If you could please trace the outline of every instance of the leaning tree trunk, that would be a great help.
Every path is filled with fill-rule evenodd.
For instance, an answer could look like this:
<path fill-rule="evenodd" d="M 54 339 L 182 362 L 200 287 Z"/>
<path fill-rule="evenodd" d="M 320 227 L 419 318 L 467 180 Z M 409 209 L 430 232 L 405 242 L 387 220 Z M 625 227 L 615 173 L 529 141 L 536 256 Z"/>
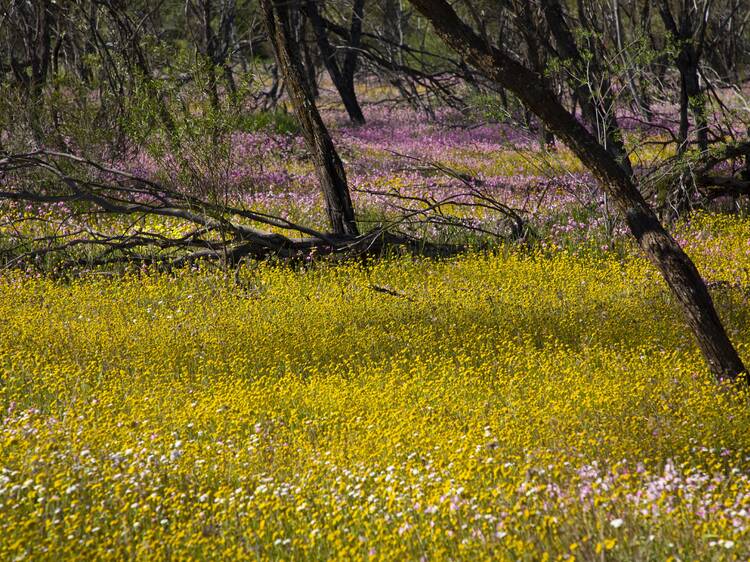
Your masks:
<path fill-rule="evenodd" d="M 745 373 L 744 365 L 724 330 L 708 290 L 695 265 L 674 239 L 663 227 L 634 184 L 632 177 L 602 145 L 561 105 L 552 92 L 545 88 L 537 75 L 498 48 L 489 45 L 461 20 L 451 6 L 444 0 L 409 0 L 422 15 L 432 23 L 436 31 L 452 48 L 491 80 L 509 89 L 543 121 L 578 157 L 592 172 L 623 215 L 633 236 L 652 263 L 658 268 L 681 307 L 712 373 L 720 380 L 734 380 Z"/>
<path fill-rule="evenodd" d="M 357 236 L 358 232 L 344 168 L 327 129 L 323 123 L 305 79 L 301 63 L 298 56 L 299 50 L 294 46 L 289 21 L 289 2 L 285 0 L 261 0 L 260 3 L 267 32 L 272 44 L 278 65 L 303 132 L 308 147 L 312 154 L 317 175 L 325 197 L 327 211 L 334 234 Z"/>

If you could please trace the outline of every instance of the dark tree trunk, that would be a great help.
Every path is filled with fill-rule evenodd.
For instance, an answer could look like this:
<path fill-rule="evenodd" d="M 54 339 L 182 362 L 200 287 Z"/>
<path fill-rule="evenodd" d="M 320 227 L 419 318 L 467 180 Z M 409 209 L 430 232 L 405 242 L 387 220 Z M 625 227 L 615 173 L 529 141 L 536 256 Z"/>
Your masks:
<path fill-rule="evenodd" d="M 11 43 L 9 51 L 10 67 L 17 82 L 27 99 L 26 105 L 28 122 L 35 142 L 42 147 L 47 141 L 43 125 L 40 120 L 42 96 L 47 81 L 51 58 L 52 30 L 52 11 L 55 4 L 47 0 L 33 2 L 12 2 L 10 21 L 2 24 L 12 26 L 14 33 L 10 34 L 17 44 L 22 57 L 20 61 Z"/>
<path fill-rule="evenodd" d="M 652 0 L 644 0 L 639 11 L 639 20 L 638 24 L 641 36 L 644 40 L 648 38 L 653 46 L 653 38 L 651 32 L 651 4 Z M 650 124 L 654 119 L 651 96 L 648 85 L 649 78 L 644 78 L 644 72 L 639 76 L 638 83 L 640 97 L 642 101 L 646 119 Z M 653 67 L 653 63 L 646 65 L 652 74 L 656 74 Z"/>
<path fill-rule="evenodd" d="M 365 120 L 355 94 L 354 80 L 359 58 L 359 50 L 361 43 L 362 31 L 364 15 L 364 0 L 354 0 L 350 28 L 348 49 L 345 54 L 342 69 L 342 77 L 345 87 L 349 92 L 356 105 L 359 110 L 357 124 L 363 124 Z"/>
<path fill-rule="evenodd" d="M 130 21 L 122 11 L 122 7 L 108 1 L 105 6 L 110 16 L 124 37 L 130 38 L 128 45 L 132 53 L 133 62 L 145 83 L 146 90 L 150 98 L 156 102 L 159 117 L 168 135 L 173 148 L 178 149 L 179 143 L 176 125 L 163 94 L 159 90 L 158 85 L 153 76 L 147 56 L 140 42 L 140 33 L 132 26 Z M 92 23 L 92 31 L 96 24 Z"/>
<path fill-rule="evenodd" d="M 293 43 L 289 19 L 289 0 L 261 0 L 260 2 L 267 33 L 272 43 L 279 69 L 284 78 L 286 87 L 309 149 L 312 154 L 317 175 L 325 198 L 327 211 L 334 234 L 357 236 L 358 232 L 344 168 L 327 129 L 320 116 L 311 93 L 308 88 L 298 55 L 299 51 Z"/>
<path fill-rule="evenodd" d="M 679 50 L 676 57 L 675 63 L 680 75 L 680 115 L 679 144 L 678 150 L 681 154 L 687 149 L 690 124 L 688 114 L 690 110 L 694 115 L 698 145 L 702 152 L 708 151 L 708 124 L 706 115 L 705 104 L 701 90 L 698 72 L 699 61 L 701 57 L 705 31 L 705 21 L 700 21 L 696 30 L 688 7 L 683 6 L 678 18 L 679 26 L 673 15 L 667 0 L 663 0 L 660 4 L 660 13 L 662 21 L 667 31 L 679 45 Z"/>
<path fill-rule="evenodd" d="M 624 70 L 626 83 L 631 93 L 633 104 L 647 122 L 652 121 L 652 114 L 646 98 L 642 97 L 640 90 L 637 86 L 633 72 L 633 66 L 629 58 L 627 51 L 624 47 L 623 36 L 624 32 L 620 14 L 621 9 L 620 0 L 614 0 L 612 12 L 613 12 L 614 28 L 617 48 L 624 63 Z"/>
<path fill-rule="evenodd" d="M 365 124 L 365 119 L 357 98 L 354 86 L 354 74 L 356 69 L 357 51 L 360 42 L 364 0 L 355 0 L 349 37 L 349 49 L 345 57 L 344 64 L 340 68 L 336 55 L 336 51 L 329 41 L 325 22 L 320 11 L 316 0 L 306 2 L 306 11 L 311 22 L 318 46 L 322 56 L 324 64 L 341 98 L 351 122 L 356 125 Z"/>
<path fill-rule="evenodd" d="M 205 59 L 209 95 L 212 106 L 216 110 L 220 106 L 219 83 L 219 70 L 225 79 L 230 93 L 233 98 L 236 93 L 236 86 L 231 67 L 228 60 L 234 42 L 233 37 L 237 6 L 235 0 L 225 0 L 215 5 L 213 0 L 205 0 L 195 1 L 189 0 L 186 4 L 186 13 L 196 20 L 198 27 L 195 34 L 195 46 Z M 214 28 L 217 20 L 218 28 Z"/>
<path fill-rule="evenodd" d="M 632 168 L 622 137 L 616 117 L 611 109 L 613 105 L 609 85 L 602 76 L 597 76 L 605 80 L 600 90 L 604 92 L 601 100 L 593 93 L 591 87 L 574 77 L 571 86 L 580 104 L 583 117 L 590 127 L 597 135 L 607 151 L 618 161 L 628 174 L 632 174 Z M 579 50 L 572 32 L 566 22 L 564 12 L 559 0 L 542 0 L 541 4 L 547 21 L 561 56 L 567 63 L 573 65 L 577 74 L 584 74 L 586 65 L 584 58 Z M 601 75 L 595 57 L 590 64 L 594 66 L 593 70 L 596 74 Z"/>
<path fill-rule="evenodd" d="M 208 86 L 212 107 L 215 111 L 219 111 L 220 103 L 216 71 L 217 44 L 211 23 L 213 15 L 212 2 L 209 0 L 202 2 L 203 14 L 204 53 L 207 58 L 205 62 L 208 79 Z"/>
<path fill-rule="evenodd" d="M 278 64 L 272 64 L 270 71 L 272 82 L 271 86 L 265 97 L 265 102 L 263 106 L 266 111 L 274 108 L 277 106 L 278 101 L 283 93 L 284 86 L 283 85 L 283 77 L 279 75 Z"/>
<path fill-rule="evenodd" d="M 680 139 L 686 145 L 689 126 L 687 115 L 690 108 L 694 116 L 698 146 L 702 152 L 708 151 L 708 124 L 705 109 L 705 104 L 702 95 L 698 73 L 698 62 L 693 53 L 693 48 L 686 48 L 685 62 L 677 64 L 681 77 L 680 116 Z"/>
<path fill-rule="evenodd" d="M 310 47 L 309 43 L 306 39 L 306 18 L 300 18 L 300 24 L 298 44 L 302 46 L 303 67 L 306 72 L 307 82 L 314 99 L 320 98 L 320 90 L 318 84 L 318 77 L 316 65 Z"/>
<path fill-rule="evenodd" d="M 540 37 L 539 20 L 535 21 L 533 7 L 530 0 L 517 0 L 515 7 L 516 21 L 524 39 L 527 59 L 532 69 L 546 87 L 550 88 L 550 82 L 547 76 L 547 60 L 546 53 L 541 44 Z M 549 147 L 554 146 L 555 141 L 554 134 L 549 131 L 543 123 L 539 123 L 539 141 L 541 149 L 545 150 Z"/>
<path fill-rule="evenodd" d="M 711 371 L 718 380 L 734 380 L 745 373 L 744 365 L 725 332 L 706 286 L 693 262 L 663 227 L 634 184 L 632 176 L 558 101 L 552 92 L 545 87 L 534 73 L 497 48 L 490 46 L 459 18 L 451 6 L 444 0 L 410 0 L 420 13 L 432 23 L 437 33 L 458 53 L 492 80 L 508 88 L 525 104 L 571 149 L 592 172 L 623 215 L 631 232 L 646 255 L 661 273 L 682 309 Z"/>

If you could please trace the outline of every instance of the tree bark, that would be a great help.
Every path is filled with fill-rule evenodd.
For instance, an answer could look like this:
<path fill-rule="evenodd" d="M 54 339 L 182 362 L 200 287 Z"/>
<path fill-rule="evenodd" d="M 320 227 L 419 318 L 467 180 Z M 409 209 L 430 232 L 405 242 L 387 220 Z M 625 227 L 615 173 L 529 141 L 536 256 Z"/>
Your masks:
<path fill-rule="evenodd" d="M 285 0 L 261 0 L 260 5 L 262 10 L 267 33 L 272 43 L 277 62 L 308 147 L 312 154 L 316 172 L 325 198 L 328 217 L 334 234 L 357 236 L 358 232 L 344 168 L 327 129 L 320 116 L 306 81 L 298 54 L 299 50 L 293 44 L 289 20 L 289 2 Z"/>
<path fill-rule="evenodd" d="M 686 54 L 683 61 L 678 60 L 678 67 L 681 77 L 681 94 L 680 98 L 681 110 L 680 137 L 683 142 L 683 146 L 687 146 L 687 136 L 689 125 L 687 116 L 689 107 L 694 115 L 698 147 L 703 152 L 708 151 L 708 124 L 705 109 L 705 104 L 702 95 L 698 73 L 698 61 L 694 54 L 694 48 L 684 47 Z"/>
<path fill-rule="evenodd" d="M 559 102 L 534 73 L 498 48 L 489 45 L 461 20 L 451 6 L 444 0 L 410 0 L 411 4 L 433 25 L 438 35 L 459 54 L 493 81 L 509 89 L 543 121 L 578 157 L 592 172 L 623 215 L 632 234 L 645 254 L 661 273 L 683 311 L 711 372 L 720 380 L 734 380 L 745 374 L 745 368 L 722 325 L 706 286 L 693 262 L 663 227 L 634 184 L 632 177 L 623 167 Z"/>
<path fill-rule="evenodd" d="M 316 62 L 313 57 L 309 42 L 306 37 L 307 33 L 306 26 L 307 20 L 300 16 L 300 20 L 298 33 L 299 37 L 298 44 L 300 44 L 302 52 L 303 68 L 306 74 L 307 80 L 313 99 L 317 100 L 320 96 L 320 90 L 318 84 L 318 76 Z"/>

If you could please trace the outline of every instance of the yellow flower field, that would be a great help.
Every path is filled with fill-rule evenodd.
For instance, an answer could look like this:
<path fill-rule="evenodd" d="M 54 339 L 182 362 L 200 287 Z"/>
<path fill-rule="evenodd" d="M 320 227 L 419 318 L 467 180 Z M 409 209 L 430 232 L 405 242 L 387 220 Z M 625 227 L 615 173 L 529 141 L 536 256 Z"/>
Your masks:
<path fill-rule="evenodd" d="M 493 255 L 476 254 L 441 262 L 404 258 L 298 270 L 274 265 L 245 265 L 237 273 L 187 270 L 171 274 L 90 275 L 70 281 L 5 272 L 0 282 L 0 560 L 123 559 L 292 559 L 745 560 L 750 556 L 750 415 L 746 395 L 717 389 L 657 273 L 632 250 L 625 259 L 600 252 L 510 252 Z M 745 359 L 749 359 L 750 220 L 699 217 L 679 233 L 710 283 L 721 314 Z"/>

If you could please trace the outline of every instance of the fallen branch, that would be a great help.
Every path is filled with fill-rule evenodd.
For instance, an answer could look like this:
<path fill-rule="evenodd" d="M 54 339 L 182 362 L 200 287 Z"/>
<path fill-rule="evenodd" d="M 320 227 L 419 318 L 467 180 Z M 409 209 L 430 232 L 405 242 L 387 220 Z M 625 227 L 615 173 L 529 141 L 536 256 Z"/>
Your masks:
<path fill-rule="evenodd" d="M 37 206 L 53 206 L 53 218 L 42 212 L 13 216 L 12 208 L 0 226 L 0 254 L 7 267 L 22 266 L 52 255 L 62 255 L 68 258 L 61 266 L 98 265 L 128 261 L 157 263 L 171 268 L 203 259 L 220 259 L 234 264 L 247 257 L 258 259 L 274 256 L 286 259 L 307 258 L 312 255 L 340 254 L 350 256 L 381 253 L 390 248 L 400 247 L 411 253 L 438 256 L 452 255 L 463 251 L 463 246 L 431 243 L 397 232 L 398 227 L 411 221 L 415 215 L 410 213 L 358 236 L 338 235 L 323 232 L 264 212 L 233 205 L 220 205 L 170 189 L 155 181 L 71 154 L 41 150 L 30 153 L 4 156 L 0 160 L 0 202 Z M 149 217 L 159 217 L 175 223 L 175 235 L 166 235 L 147 225 Z M 109 231 L 91 227 L 102 217 L 133 217 L 125 226 L 111 225 Z"/>

